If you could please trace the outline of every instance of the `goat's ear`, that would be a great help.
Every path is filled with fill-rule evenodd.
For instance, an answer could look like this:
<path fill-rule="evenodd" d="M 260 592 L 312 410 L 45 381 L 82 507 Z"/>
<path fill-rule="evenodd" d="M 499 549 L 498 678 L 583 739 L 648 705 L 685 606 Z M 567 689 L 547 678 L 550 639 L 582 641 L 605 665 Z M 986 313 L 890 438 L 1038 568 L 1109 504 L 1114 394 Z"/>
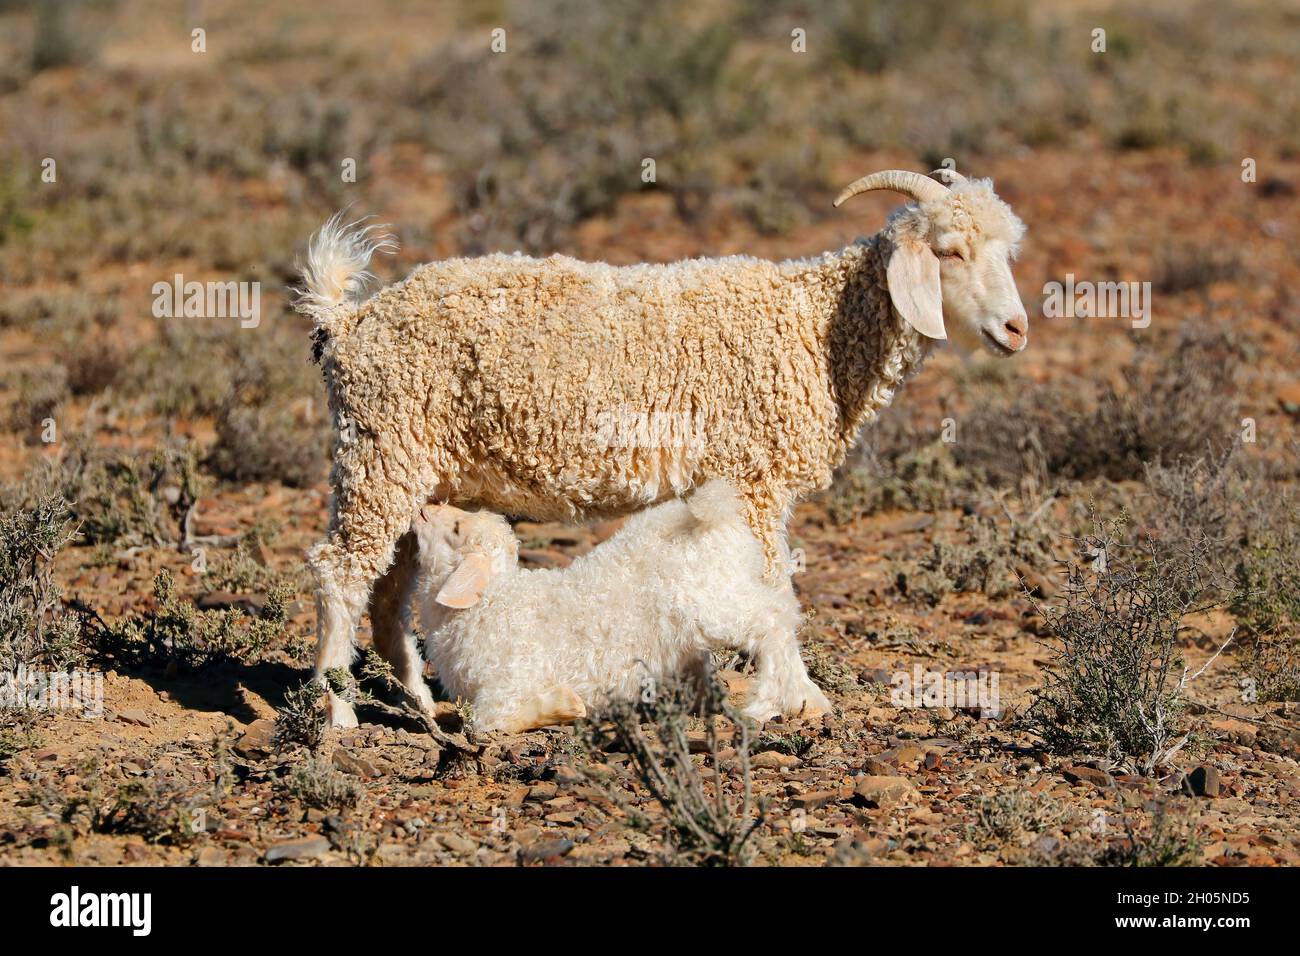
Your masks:
<path fill-rule="evenodd" d="M 454 609 L 465 609 L 474 605 L 482 598 L 490 579 L 492 572 L 491 561 L 485 553 L 475 551 L 467 553 L 435 597 L 436 602 L 446 607 Z"/>
<path fill-rule="evenodd" d="M 927 244 L 910 239 L 902 239 L 894 247 L 887 266 L 887 282 L 892 303 L 901 316 L 917 331 L 930 338 L 943 339 L 947 338 L 943 320 L 939 260 Z"/>

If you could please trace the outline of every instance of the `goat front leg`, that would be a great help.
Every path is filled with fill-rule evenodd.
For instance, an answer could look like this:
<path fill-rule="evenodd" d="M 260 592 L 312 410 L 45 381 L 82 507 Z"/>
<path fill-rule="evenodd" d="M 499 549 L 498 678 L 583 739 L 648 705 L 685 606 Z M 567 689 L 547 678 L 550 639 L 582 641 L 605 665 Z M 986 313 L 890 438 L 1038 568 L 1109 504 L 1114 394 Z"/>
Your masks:
<path fill-rule="evenodd" d="M 423 675 L 423 660 L 416 648 L 412 595 L 418 576 L 417 543 L 414 534 L 406 533 L 397 543 L 393 563 L 376 584 L 370 599 L 370 615 L 375 649 L 392 667 L 395 675 L 426 711 L 433 712 L 435 702 Z"/>
<path fill-rule="evenodd" d="M 586 716 L 587 710 L 580 697 L 570 687 L 560 685 L 549 689 L 525 701 L 509 716 L 494 722 L 495 728 L 510 733 L 518 733 L 547 726 L 568 723 Z"/>
<path fill-rule="evenodd" d="M 793 628 L 775 627 L 757 642 L 758 669 L 753 698 L 743 711 L 745 716 L 762 723 L 777 716 L 817 717 L 832 711 L 833 705 L 808 675 Z"/>

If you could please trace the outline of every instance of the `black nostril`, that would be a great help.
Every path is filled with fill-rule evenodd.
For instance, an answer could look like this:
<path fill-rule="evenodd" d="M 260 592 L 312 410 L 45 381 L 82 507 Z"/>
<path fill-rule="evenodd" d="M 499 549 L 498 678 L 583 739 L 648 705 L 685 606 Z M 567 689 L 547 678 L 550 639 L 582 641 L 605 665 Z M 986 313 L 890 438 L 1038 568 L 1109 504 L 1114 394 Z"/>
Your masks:
<path fill-rule="evenodd" d="M 1026 323 L 1024 319 L 1016 318 L 1005 323 L 1006 330 L 1015 336 L 1023 337 L 1026 333 Z"/>

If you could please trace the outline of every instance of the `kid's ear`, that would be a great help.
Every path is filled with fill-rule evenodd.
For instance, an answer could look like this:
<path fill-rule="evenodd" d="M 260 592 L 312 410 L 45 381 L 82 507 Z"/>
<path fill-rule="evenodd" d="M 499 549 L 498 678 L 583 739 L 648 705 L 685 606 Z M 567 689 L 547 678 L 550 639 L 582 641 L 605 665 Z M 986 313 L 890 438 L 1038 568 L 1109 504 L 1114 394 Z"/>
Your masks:
<path fill-rule="evenodd" d="M 491 561 L 485 553 L 475 551 L 467 553 L 435 597 L 436 602 L 446 607 L 454 609 L 465 609 L 473 606 L 482 598 L 490 579 L 492 572 Z"/>
<path fill-rule="evenodd" d="M 892 303 L 903 319 L 917 331 L 930 338 L 946 339 L 946 332 L 943 323 L 939 260 L 927 244 L 910 239 L 904 239 L 894 246 L 887 267 L 887 282 Z"/>

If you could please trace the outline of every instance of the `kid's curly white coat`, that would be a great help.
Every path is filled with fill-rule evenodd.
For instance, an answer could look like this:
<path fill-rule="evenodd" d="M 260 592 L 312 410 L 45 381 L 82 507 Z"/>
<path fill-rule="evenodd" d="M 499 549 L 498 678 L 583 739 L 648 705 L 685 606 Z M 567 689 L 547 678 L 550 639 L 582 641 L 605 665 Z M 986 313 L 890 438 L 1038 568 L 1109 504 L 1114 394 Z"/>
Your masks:
<path fill-rule="evenodd" d="M 498 515 L 433 504 L 421 509 L 413 525 L 420 553 L 416 595 L 426 636 L 425 651 L 447 693 L 471 701 L 479 729 L 517 731 L 576 718 L 608 696 L 640 696 L 647 680 L 657 681 L 706 666 L 711 651 L 738 650 L 758 657 L 756 688 L 745 713 L 760 722 L 779 714 L 826 713 L 831 705 L 807 675 L 795 637 L 801 613 L 788 577 L 775 584 L 765 578 L 762 547 L 744 520 L 734 489 L 715 479 L 685 500 L 664 503 L 634 515 L 617 534 L 564 569 L 523 570 L 518 567 L 516 538 L 508 523 Z"/>

